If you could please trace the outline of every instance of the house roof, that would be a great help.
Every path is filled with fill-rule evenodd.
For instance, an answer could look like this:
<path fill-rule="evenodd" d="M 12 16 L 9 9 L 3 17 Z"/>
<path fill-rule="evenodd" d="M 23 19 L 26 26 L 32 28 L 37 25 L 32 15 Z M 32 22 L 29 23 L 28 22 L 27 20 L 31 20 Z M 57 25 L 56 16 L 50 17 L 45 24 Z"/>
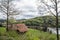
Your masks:
<path fill-rule="evenodd" d="M 16 25 L 21 27 L 22 25 L 22 27 L 27 25 L 23 24 L 16 24 Z"/>
<path fill-rule="evenodd" d="M 19 32 L 24 32 L 28 31 L 28 29 L 26 25 L 24 24 L 17 24 L 17 28 L 18 26 L 17 30 L 19 30 Z"/>

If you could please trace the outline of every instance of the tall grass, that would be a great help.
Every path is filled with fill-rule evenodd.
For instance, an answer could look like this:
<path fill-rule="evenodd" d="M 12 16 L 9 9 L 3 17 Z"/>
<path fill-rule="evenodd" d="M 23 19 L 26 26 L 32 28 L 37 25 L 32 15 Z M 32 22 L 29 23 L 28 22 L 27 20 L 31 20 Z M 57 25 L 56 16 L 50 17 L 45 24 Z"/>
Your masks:
<path fill-rule="evenodd" d="M 52 34 L 38 30 L 34 29 L 30 29 L 25 33 L 18 33 L 15 31 L 10 31 L 6 32 L 6 29 L 2 27 L 0 27 L 0 40 L 56 40 L 56 35 L 54 34 Z"/>

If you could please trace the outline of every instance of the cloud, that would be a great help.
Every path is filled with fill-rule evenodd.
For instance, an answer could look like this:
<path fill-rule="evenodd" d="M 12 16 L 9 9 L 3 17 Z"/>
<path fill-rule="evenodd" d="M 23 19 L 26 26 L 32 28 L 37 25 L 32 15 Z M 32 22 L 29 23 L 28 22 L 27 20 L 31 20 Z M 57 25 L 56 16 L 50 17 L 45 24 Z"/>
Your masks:
<path fill-rule="evenodd" d="M 20 11 L 21 11 L 20 15 L 16 15 L 16 16 L 14 16 L 16 19 L 29 19 L 29 18 L 37 17 L 37 16 L 41 16 L 41 14 L 39 14 L 44 12 L 44 13 L 46 12 L 46 9 L 44 5 L 43 6 L 41 6 L 41 8 L 40 8 L 40 13 L 38 13 L 38 10 L 37 7 L 38 5 L 37 5 L 37 0 L 15 0 L 15 1 L 12 1 L 13 5 L 15 5 L 14 7 Z M 5 18 L 2 16 L 0 18 Z M 0 15 L 2 15 L 2 13 L 0 13 Z M 44 15 L 42 14 L 42 15 Z M 42 4 L 41 4 L 42 5 Z"/>
<path fill-rule="evenodd" d="M 19 19 L 23 18 L 21 19 L 25 18 L 29 18 L 37 16 L 37 12 L 36 5 L 36 0 L 14 0 L 16 1 L 12 1 L 13 5 L 15 5 L 15 8 L 22 11 L 22 13 L 20 15 L 14 16 L 15 18 Z M 3 14 L 1 12 L 0 15 L 2 15 L 0 18 L 4 18 Z M 5 16 L 6 16 L 6 15 L 5 14 Z M 18 18 L 18 16 L 19 16 L 19 17 Z"/>
<path fill-rule="evenodd" d="M 19 18 L 32 18 L 38 16 L 36 3 L 36 0 L 20 0 L 22 1 L 17 2 L 19 1 L 14 1 L 14 5 L 16 5 L 15 8 L 21 11 L 23 12 L 19 15 L 22 17 Z"/>

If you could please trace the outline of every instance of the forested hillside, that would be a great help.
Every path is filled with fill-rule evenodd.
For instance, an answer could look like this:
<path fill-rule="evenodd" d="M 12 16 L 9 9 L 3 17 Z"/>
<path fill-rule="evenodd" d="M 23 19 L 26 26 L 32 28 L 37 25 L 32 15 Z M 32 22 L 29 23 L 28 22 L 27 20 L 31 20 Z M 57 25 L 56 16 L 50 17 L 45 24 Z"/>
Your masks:
<path fill-rule="evenodd" d="M 51 16 L 45 16 L 41 17 L 38 17 L 31 19 L 26 20 L 21 22 L 24 23 L 28 26 L 41 26 L 46 25 L 50 27 L 55 27 L 56 19 L 55 17 Z M 60 26 L 60 16 L 59 18 L 59 28 Z"/>

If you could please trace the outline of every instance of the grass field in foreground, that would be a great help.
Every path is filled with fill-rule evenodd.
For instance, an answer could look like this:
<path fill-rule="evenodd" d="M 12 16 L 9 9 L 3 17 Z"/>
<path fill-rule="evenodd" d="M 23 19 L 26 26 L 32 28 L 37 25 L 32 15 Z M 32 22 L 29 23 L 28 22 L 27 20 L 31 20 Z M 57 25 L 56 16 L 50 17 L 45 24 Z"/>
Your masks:
<path fill-rule="evenodd" d="M 6 32 L 6 29 L 4 27 L 0 27 L 0 40 L 56 40 L 56 35 L 54 34 L 49 34 L 49 33 L 38 30 L 34 29 L 29 29 L 28 32 L 24 33 L 19 33 L 19 34 L 15 31 L 10 31 Z"/>

